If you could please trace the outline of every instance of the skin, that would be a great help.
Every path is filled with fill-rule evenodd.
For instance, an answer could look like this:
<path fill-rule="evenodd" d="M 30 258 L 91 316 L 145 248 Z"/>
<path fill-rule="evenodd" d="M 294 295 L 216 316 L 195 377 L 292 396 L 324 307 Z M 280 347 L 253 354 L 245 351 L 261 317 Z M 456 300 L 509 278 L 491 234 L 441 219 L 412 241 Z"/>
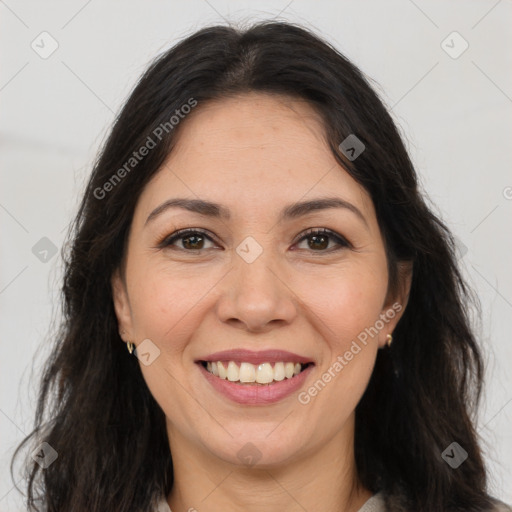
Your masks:
<path fill-rule="evenodd" d="M 320 119 L 308 103 L 281 96 L 251 93 L 199 105 L 180 127 L 178 142 L 163 166 L 143 190 L 133 216 L 123 271 L 112 276 L 114 304 L 122 338 L 137 344 L 148 338 L 160 349 L 160 354 L 149 366 L 139 363 L 147 385 L 166 415 L 169 443 L 174 462 L 175 482 L 167 501 L 173 511 L 226 511 L 311 510 L 356 512 L 373 494 L 357 480 L 354 456 L 354 412 L 371 376 L 378 349 L 383 347 L 401 315 L 397 313 L 362 349 L 307 405 L 300 404 L 295 393 L 272 405 L 240 405 L 225 398 L 211 387 L 194 360 L 220 350 L 246 348 L 254 351 L 277 348 L 309 357 L 316 364 L 301 391 L 306 390 L 344 354 L 362 331 L 371 326 L 398 301 L 404 311 L 410 287 L 410 273 L 402 273 L 401 294 L 389 297 L 386 256 L 371 197 L 337 162 L 326 144 Z M 165 200 L 176 197 L 197 198 L 218 202 L 231 210 L 231 219 L 214 219 L 177 208 L 169 209 L 145 225 L 148 215 Z M 342 198 L 361 210 L 366 222 L 346 208 L 325 209 L 278 224 L 280 210 L 291 203 L 325 196 Z M 193 252 L 187 235 L 166 249 L 156 247 L 163 238 L 182 228 L 202 228 L 212 234 L 212 241 L 204 238 Z M 346 238 L 354 247 L 340 246 L 330 237 L 328 247 L 311 244 L 311 237 L 299 241 L 308 228 L 327 228 Z M 253 236 L 264 252 L 250 264 L 236 253 L 236 247 L 248 236 Z M 253 466 L 244 466 L 236 453 L 249 442 L 256 446 L 261 457 Z"/>

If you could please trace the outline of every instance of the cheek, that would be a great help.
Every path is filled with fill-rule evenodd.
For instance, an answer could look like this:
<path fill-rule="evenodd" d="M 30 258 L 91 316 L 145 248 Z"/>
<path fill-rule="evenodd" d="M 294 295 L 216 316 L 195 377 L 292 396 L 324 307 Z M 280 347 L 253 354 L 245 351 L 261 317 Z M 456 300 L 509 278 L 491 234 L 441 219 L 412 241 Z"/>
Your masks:
<path fill-rule="evenodd" d="M 312 310 L 319 328 L 330 342 L 331 348 L 339 352 L 362 332 L 367 328 L 375 324 L 380 314 L 387 290 L 387 272 L 377 261 L 374 266 L 350 265 L 331 272 L 329 278 L 318 280 L 306 279 L 302 286 L 306 300 L 307 308 Z"/>
<path fill-rule="evenodd" d="M 155 266 L 143 275 L 134 278 L 131 284 L 132 290 L 131 294 L 132 299 L 132 313 L 135 329 L 139 337 L 145 337 L 163 342 L 174 339 L 179 340 L 187 329 L 187 324 L 194 320 L 194 308 L 200 308 L 201 301 L 211 286 L 203 279 L 198 279 L 184 273 L 173 271 L 172 275 L 166 270 Z"/>
<path fill-rule="evenodd" d="M 305 282 L 303 290 L 308 298 L 307 308 L 312 311 L 311 321 L 325 342 L 323 355 L 315 378 L 299 397 L 299 401 L 307 407 L 312 416 L 317 415 L 322 418 L 324 431 L 334 432 L 345 422 L 363 395 L 372 373 L 378 348 L 377 337 L 371 329 L 378 321 L 387 289 L 387 273 L 377 264 L 370 271 L 368 266 L 347 266 L 335 274 L 321 287 L 311 281 Z M 330 410 L 329 415 L 324 414 L 326 410 Z"/>

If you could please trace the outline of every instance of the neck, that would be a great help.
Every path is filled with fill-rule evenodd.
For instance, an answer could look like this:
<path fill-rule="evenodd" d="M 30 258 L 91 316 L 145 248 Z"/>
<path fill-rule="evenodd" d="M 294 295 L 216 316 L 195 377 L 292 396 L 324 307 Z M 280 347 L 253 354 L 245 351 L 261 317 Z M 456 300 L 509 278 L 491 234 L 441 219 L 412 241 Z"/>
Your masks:
<path fill-rule="evenodd" d="M 201 511 L 216 511 L 233 512 L 241 510 L 249 512 L 261 512 L 271 510 L 285 510 L 289 512 L 303 512 L 307 510 L 321 510 L 325 512 L 357 512 L 373 493 L 361 486 L 357 477 L 353 447 L 353 417 L 338 435 L 309 453 L 282 464 L 248 467 L 243 467 L 228 463 L 200 449 L 169 426 L 169 436 L 174 468 L 174 484 L 168 499 L 172 512 Z"/>

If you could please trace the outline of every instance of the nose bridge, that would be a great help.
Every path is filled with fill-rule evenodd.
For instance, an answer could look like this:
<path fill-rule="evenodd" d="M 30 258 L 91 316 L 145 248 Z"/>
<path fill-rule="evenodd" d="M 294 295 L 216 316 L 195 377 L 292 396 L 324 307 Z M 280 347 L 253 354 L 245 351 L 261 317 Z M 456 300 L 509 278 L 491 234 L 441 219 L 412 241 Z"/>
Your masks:
<path fill-rule="evenodd" d="M 242 279 L 257 286 L 256 291 L 260 288 L 268 288 L 276 278 L 275 276 L 277 265 L 275 252 L 267 246 L 265 249 L 253 238 L 249 237 L 237 247 L 234 259 L 235 267 L 238 274 L 238 280 Z M 265 291 L 271 291 L 270 289 Z"/>
<path fill-rule="evenodd" d="M 231 277 L 223 294 L 219 308 L 219 315 L 223 321 L 233 321 L 237 320 L 252 330 L 262 329 L 269 323 L 276 320 L 290 322 L 296 312 L 291 292 L 285 284 L 285 276 L 280 276 L 280 271 L 283 267 L 277 259 L 276 252 L 269 247 L 271 236 L 260 236 L 258 241 L 254 236 L 247 236 L 235 249 L 232 261 Z"/>
<path fill-rule="evenodd" d="M 246 237 L 236 248 L 233 257 L 233 264 L 236 275 L 236 282 L 241 286 L 235 286 L 238 295 L 253 296 L 259 296 L 259 300 L 267 301 L 272 299 L 276 300 L 279 285 L 275 281 L 277 280 L 276 269 L 280 266 L 276 260 L 276 256 L 275 251 L 271 248 L 269 242 L 272 236 L 265 236 L 258 236 L 259 242 L 255 237 L 251 236 Z"/>

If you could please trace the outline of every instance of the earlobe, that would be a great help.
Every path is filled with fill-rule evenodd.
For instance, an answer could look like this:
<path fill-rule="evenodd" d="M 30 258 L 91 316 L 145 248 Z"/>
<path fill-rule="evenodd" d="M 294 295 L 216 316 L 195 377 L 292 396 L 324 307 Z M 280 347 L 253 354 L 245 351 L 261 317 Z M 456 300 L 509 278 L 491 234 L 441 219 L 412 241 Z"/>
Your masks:
<path fill-rule="evenodd" d="M 129 340 L 132 332 L 131 317 L 131 312 L 125 283 L 121 277 L 119 269 L 116 269 L 112 275 L 111 280 L 112 297 L 120 333 L 123 333 L 123 339 Z"/>

